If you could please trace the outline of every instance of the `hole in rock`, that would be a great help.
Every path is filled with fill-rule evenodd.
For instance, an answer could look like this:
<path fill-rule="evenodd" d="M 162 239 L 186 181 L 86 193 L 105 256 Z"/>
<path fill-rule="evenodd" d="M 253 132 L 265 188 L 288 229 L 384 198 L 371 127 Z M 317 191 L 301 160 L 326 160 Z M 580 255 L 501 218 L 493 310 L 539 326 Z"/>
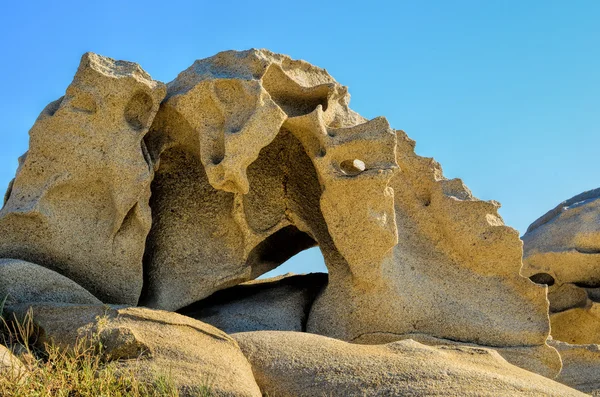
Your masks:
<path fill-rule="evenodd" d="M 311 308 L 317 296 L 328 283 L 328 275 L 323 256 L 317 246 L 303 251 L 285 261 L 282 265 L 264 274 L 258 279 L 220 290 L 206 298 L 178 310 L 177 312 L 210 324 L 228 333 L 268 330 L 306 332 L 306 326 Z M 278 251 L 274 242 L 282 242 L 281 238 L 292 232 L 288 230 L 271 241 L 270 247 L 276 251 L 270 253 L 269 259 L 279 261 L 292 249 L 284 247 L 294 240 L 284 241 L 283 250 Z M 277 277 L 288 273 L 295 273 L 284 277 Z"/>
<path fill-rule="evenodd" d="M 126 106 L 124 114 L 125 119 L 132 129 L 136 130 L 140 130 L 146 127 L 152 114 L 153 100 L 147 93 L 138 91 L 131 98 Z"/>
<path fill-rule="evenodd" d="M 308 114 L 313 111 L 320 105 L 323 111 L 327 111 L 331 87 L 325 84 L 309 87 L 304 87 L 292 79 L 278 67 L 269 67 L 263 79 L 263 83 L 264 87 L 271 97 L 284 111 L 290 117 L 300 116 Z"/>
<path fill-rule="evenodd" d="M 323 257 L 319 247 L 314 247 L 307 250 L 305 250 L 292 257 L 276 268 L 260 276 L 259 279 L 263 279 L 277 276 L 289 273 L 299 274 L 306 273 L 327 273 L 328 271 Z"/>
<path fill-rule="evenodd" d="M 340 168 L 345 175 L 355 176 L 365 171 L 366 167 L 364 162 L 358 159 L 352 160 L 345 160 L 340 164 Z"/>
<path fill-rule="evenodd" d="M 544 284 L 548 286 L 550 286 L 554 285 L 555 281 L 555 280 L 550 274 L 544 273 L 539 273 L 532 275 L 530 278 L 530 280 L 537 284 Z"/>
<path fill-rule="evenodd" d="M 306 270 L 312 268 L 309 264 L 310 259 L 304 255 L 296 255 L 314 246 L 315 250 L 310 250 L 313 259 L 322 263 L 321 272 L 325 268 L 323 259 L 320 250 L 315 247 L 316 242 L 307 234 L 299 230 L 294 226 L 288 226 L 278 231 L 267 238 L 255 247 L 249 255 L 248 259 L 248 263 L 252 268 L 252 280 L 261 276 L 261 278 L 270 277 L 283 274 L 290 272 L 299 273 L 307 273 L 314 270 Z M 291 260 L 293 260 L 292 265 L 293 270 L 287 270 L 291 265 L 284 266 Z M 300 259 L 293 259 L 300 256 Z"/>

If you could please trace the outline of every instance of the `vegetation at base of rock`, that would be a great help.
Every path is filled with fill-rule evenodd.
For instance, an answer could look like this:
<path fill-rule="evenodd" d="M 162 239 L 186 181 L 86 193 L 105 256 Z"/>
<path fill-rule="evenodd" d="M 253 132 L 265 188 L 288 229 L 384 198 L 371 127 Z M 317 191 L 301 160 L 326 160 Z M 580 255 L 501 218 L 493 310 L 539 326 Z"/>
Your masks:
<path fill-rule="evenodd" d="M 0 397 L 170 397 L 189 396 L 208 397 L 212 395 L 209 385 L 195 390 L 188 390 L 181 395 L 170 376 L 160 374 L 155 376 L 151 383 L 136 378 L 133 370 L 120 368 L 117 362 L 106 362 L 101 354 L 102 346 L 97 337 L 81 338 L 73 348 L 65 349 L 46 343 L 42 349 L 36 348 L 37 333 L 30 313 L 21 321 L 4 317 L 0 306 L 0 343 L 8 347 L 25 365 L 26 371 L 16 371 L 0 376 Z M 139 360 L 139 365 L 144 366 L 143 362 Z"/>

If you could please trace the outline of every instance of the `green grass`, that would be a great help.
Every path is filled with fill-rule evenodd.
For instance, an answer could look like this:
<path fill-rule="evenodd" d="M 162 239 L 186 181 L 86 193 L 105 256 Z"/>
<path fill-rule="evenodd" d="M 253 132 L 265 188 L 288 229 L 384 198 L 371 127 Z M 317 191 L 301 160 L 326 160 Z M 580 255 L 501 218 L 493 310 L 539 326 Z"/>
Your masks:
<path fill-rule="evenodd" d="M 20 373 L 14 372 L 0 377 L 0 397 L 179 397 L 180 394 L 171 377 L 159 374 L 150 382 L 138 380 L 135 375 L 135 369 L 124 369 L 115 362 L 104 362 L 101 352 L 102 348 L 98 338 L 80 339 L 74 347 L 65 350 L 53 345 L 45 344 L 42 349 L 36 348 L 36 331 L 30 311 L 22 322 L 14 318 L 9 321 L 3 317 L 3 302 L 0 302 L 0 343 L 11 349 L 26 366 L 26 370 Z M 208 397 L 212 395 L 210 387 L 206 386 L 183 393 L 188 396 Z M 138 361 L 137 365 L 143 365 L 143 361 Z"/>

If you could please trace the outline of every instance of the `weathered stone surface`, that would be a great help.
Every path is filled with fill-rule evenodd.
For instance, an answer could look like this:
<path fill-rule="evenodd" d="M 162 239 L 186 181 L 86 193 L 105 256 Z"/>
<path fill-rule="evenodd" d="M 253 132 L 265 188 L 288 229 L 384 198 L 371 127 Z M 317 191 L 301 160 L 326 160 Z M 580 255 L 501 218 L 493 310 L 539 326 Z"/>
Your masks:
<path fill-rule="evenodd" d="M 16 379 L 21 376 L 26 372 L 26 368 L 24 364 L 15 356 L 12 353 L 8 348 L 0 344 L 0 378 L 4 377 L 8 377 L 10 379 Z"/>
<path fill-rule="evenodd" d="M 268 330 L 289 331 L 304 331 L 310 308 L 317 294 L 323 289 L 327 282 L 327 275 L 323 273 L 312 273 L 305 275 L 288 275 L 267 279 L 252 281 L 215 293 L 210 297 L 180 310 L 180 313 L 212 325 L 228 333 Z"/>
<path fill-rule="evenodd" d="M 548 285 L 548 298 L 550 302 L 552 335 L 553 339 L 571 344 L 600 344 L 600 297 L 598 293 L 600 284 L 600 188 L 580 194 L 563 202 L 534 222 L 522 238 L 524 242 L 524 265 L 522 273 L 538 283 Z M 583 350 L 573 347 L 566 350 L 569 354 Z"/>
<path fill-rule="evenodd" d="M 522 248 L 516 231 L 505 226 L 497 213 L 498 203 L 476 200 L 460 180 L 446 180 L 437 162 L 414 154 L 414 143 L 404 132 L 391 129 L 384 117 L 367 121 L 348 108 L 348 91 L 322 69 L 262 49 L 241 52 L 229 51 L 195 63 L 168 85 L 168 94 L 146 139 L 156 173 L 152 188 L 153 227 L 148 240 L 145 262 L 147 288 L 142 303 L 152 307 L 175 310 L 272 269 L 303 249 L 319 244 L 329 270 L 329 284 L 313 305 L 306 330 L 349 341 L 371 334 L 405 335 L 415 333 L 481 345 L 531 350 L 530 369 L 546 364 L 545 375 L 554 376 L 561 364 L 557 352 L 544 344 L 549 333 L 548 306 L 545 290 L 520 276 Z M 540 350 L 546 353 L 540 362 Z"/>
<path fill-rule="evenodd" d="M 566 342 L 572 344 L 600 344 L 600 303 L 590 302 L 586 307 L 578 308 L 574 308 L 550 315 L 551 323 L 552 337 L 557 340 Z"/>
<path fill-rule="evenodd" d="M 291 196 L 287 191 L 290 169 L 310 168 L 309 178 L 315 174 L 309 158 L 295 136 L 285 129 L 284 123 L 294 117 L 312 113 L 316 108 L 327 109 L 323 117 L 336 126 L 353 126 L 365 120 L 347 108 L 348 92 L 324 71 L 303 61 L 294 61 L 285 56 L 262 50 L 228 51 L 196 62 L 168 85 L 168 93 L 146 140 L 151 155 L 155 163 L 156 175 L 152 189 L 153 226 L 148 242 L 146 261 L 148 288 L 144 304 L 157 308 L 178 309 L 208 296 L 218 290 L 253 279 L 282 263 L 291 256 L 316 244 L 295 221 L 289 220 L 295 216 L 288 202 L 299 198 Z M 291 240 L 278 249 L 282 253 L 274 254 L 272 244 L 282 240 Z M 388 142 L 393 143 L 393 134 L 389 133 Z"/>
<path fill-rule="evenodd" d="M 29 303 L 51 302 L 60 303 L 97 304 L 102 303 L 90 293 L 75 282 L 53 271 L 35 264 L 20 260 L 12 259 L 0 259 L 0 301 L 6 299 L 6 305 L 15 305 Z"/>
<path fill-rule="evenodd" d="M 551 341 L 550 344 L 558 350 L 561 356 L 563 363 L 563 368 L 556 381 L 560 382 L 583 392 L 591 394 L 595 396 L 600 396 L 600 345 L 595 344 L 581 345 L 572 345 L 564 342 L 556 341 Z"/>
<path fill-rule="evenodd" d="M 260 332 L 240 333 L 233 335 L 251 364 L 256 379 L 263 393 L 283 397 L 319 396 L 323 395 L 336 396 L 447 396 L 451 395 L 472 396 L 584 396 L 580 392 L 543 377 L 509 364 L 493 350 L 460 346 L 448 346 L 432 347 L 408 340 L 378 346 L 356 345 L 316 335 L 304 333 L 264 331 Z"/>
<path fill-rule="evenodd" d="M 171 378 L 181 391 L 183 396 L 194 396 L 194 391 L 204 386 L 210 386 L 213 396 L 262 396 L 253 376 L 250 365 L 233 339 L 223 332 L 207 324 L 178 314 L 142 308 L 97 306 L 53 305 L 33 305 L 33 319 L 43 333 L 40 342 L 56 343 L 63 347 L 74 346 L 78 338 L 86 336 L 91 338 L 97 335 L 105 348 L 103 352 L 107 360 L 119 360 L 118 366 L 131 369 L 142 379 L 154 379 L 158 376 L 166 376 Z"/>
<path fill-rule="evenodd" d="M 548 348 L 545 344 L 535 347 L 528 346 L 522 347 L 493 347 L 495 351 L 512 364 L 529 370 L 535 373 L 553 376 L 561 371 L 561 362 L 557 360 L 555 355 L 548 354 Z M 430 346 L 457 346 L 479 348 L 487 348 L 484 346 L 470 343 L 466 343 L 433 337 L 429 335 L 416 333 L 399 336 L 395 334 L 383 333 L 370 333 L 362 336 L 352 341 L 353 343 L 362 344 L 379 345 L 401 340 L 405 340 L 410 339 L 422 344 Z"/>
<path fill-rule="evenodd" d="M 393 175 L 390 185 L 394 191 L 394 205 L 398 242 L 378 264 L 377 279 L 359 271 L 374 273 L 373 265 L 367 266 L 367 256 L 361 266 L 346 266 L 357 270 L 353 272 L 340 272 L 347 257 L 324 253 L 330 272 L 329 283 L 324 293 L 316 300 L 309 318 L 308 331 L 351 341 L 369 334 L 395 334 L 398 340 L 405 334 L 420 333 L 439 338 L 490 346 L 531 349 L 531 360 L 519 360 L 527 369 L 538 370 L 543 362 L 547 369 L 540 373 L 554 377 L 560 368 L 558 353 L 544 345 L 549 332 L 546 293 L 519 275 L 521 264 L 521 245 L 516 231 L 504 225 L 497 212 L 498 203 L 480 201 L 473 197 L 460 180 L 448 180 L 443 177 L 440 166 L 433 160 L 417 156 L 414 152 L 414 142 L 398 130 L 397 159 L 400 169 Z M 544 359 L 534 364 L 540 357 L 540 348 L 546 351 Z"/>
<path fill-rule="evenodd" d="M 581 287 L 600 287 L 600 188 L 585 192 L 563 202 L 530 225 L 526 234 L 522 237 L 524 244 L 524 264 L 523 275 L 532 276 L 541 273 L 549 274 L 559 284 L 576 283 Z"/>
<path fill-rule="evenodd" d="M 29 151 L 21 158 L 16 177 L 7 193 L 5 205 L 0 212 L 0 257 L 19 258 L 50 268 L 80 284 L 104 302 L 136 304 L 142 288 L 142 259 L 146 237 L 152 223 L 149 205 L 151 172 L 146 156 L 143 139 L 166 92 L 164 84 L 155 81 L 136 64 L 87 53 L 83 56 L 78 70 L 65 95 L 45 108 L 30 131 Z"/>

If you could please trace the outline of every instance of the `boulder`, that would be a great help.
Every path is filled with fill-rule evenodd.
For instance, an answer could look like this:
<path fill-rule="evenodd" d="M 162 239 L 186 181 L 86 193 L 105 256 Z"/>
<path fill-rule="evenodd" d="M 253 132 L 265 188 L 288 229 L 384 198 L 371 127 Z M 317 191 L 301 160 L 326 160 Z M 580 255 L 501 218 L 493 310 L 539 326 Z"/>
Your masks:
<path fill-rule="evenodd" d="M 102 304 L 99 300 L 78 284 L 56 272 L 38 265 L 21 260 L 11 259 L 0 259 L 0 300 L 5 299 L 5 305 L 14 305 L 45 302 L 87 304 Z"/>
<path fill-rule="evenodd" d="M 142 259 L 146 238 L 151 226 L 149 201 L 152 172 L 143 139 L 166 92 L 164 84 L 155 81 L 135 63 L 115 60 L 87 52 L 83 57 L 73 81 L 63 97 L 51 103 L 43 110 L 30 131 L 29 151 L 20 159 L 17 174 L 6 196 L 6 203 L 0 212 L 0 257 L 21 259 L 49 268 L 78 283 L 105 303 L 137 304 L 143 284 Z"/>
<path fill-rule="evenodd" d="M 255 331 L 263 330 L 296 331 L 300 332 L 305 330 L 310 308 L 316 296 L 327 283 L 327 275 L 322 273 L 312 273 L 305 275 L 287 275 L 266 279 L 247 282 L 225 290 L 219 291 L 205 299 L 180 310 L 180 313 L 212 325 L 228 333 Z"/>
<path fill-rule="evenodd" d="M 581 391 L 596 396 L 600 395 L 600 345 L 595 344 L 581 345 L 574 345 L 559 341 L 551 341 L 550 344 L 558 350 L 561 356 L 563 364 L 562 371 L 555 380 Z"/>
<path fill-rule="evenodd" d="M 223 332 L 205 323 L 174 313 L 142 308 L 107 306 L 41 304 L 32 306 L 33 318 L 41 333 L 38 343 L 54 343 L 64 348 L 72 347 L 81 340 L 100 341 L 103 347 L 102 353 L 106 361 L 111 361 L 120 368 L 132 370 L 141 379 L 150 381 L 162 376 L 172 380 L 183 396 L 194 396 L 200 390 L 210 389 L 213 396 L 262 396 L 254 379 L 250 365 L 233 339 Z"/>
<path fill-rule="evenodd" d="M 537 275 L 547 274 L 546 278 L 551 277 L 552 282 L 563 284 L 570 283 L 577 284 L 581 287 L 600 287 L 600 187 L 575 196 L 561 203 L 531 224 L 522 238 L 524 243 L 523 274 L 527 276 L 542 277 Z"/>
<path fill-rule="evenodd" d="M 584 394 L 551 380 L 509 364 L 494 350 L 461 346 L 426 346 L 410 339 L 377 346 L 351 344 L 326 337 L 304 333 L 266 331 L 233 334 L 252 366 L 254 374 L 263 394 L 283 397 L 322 396 L 447 396 L 451 395 L 472 396 L 583 396 Z"/>

